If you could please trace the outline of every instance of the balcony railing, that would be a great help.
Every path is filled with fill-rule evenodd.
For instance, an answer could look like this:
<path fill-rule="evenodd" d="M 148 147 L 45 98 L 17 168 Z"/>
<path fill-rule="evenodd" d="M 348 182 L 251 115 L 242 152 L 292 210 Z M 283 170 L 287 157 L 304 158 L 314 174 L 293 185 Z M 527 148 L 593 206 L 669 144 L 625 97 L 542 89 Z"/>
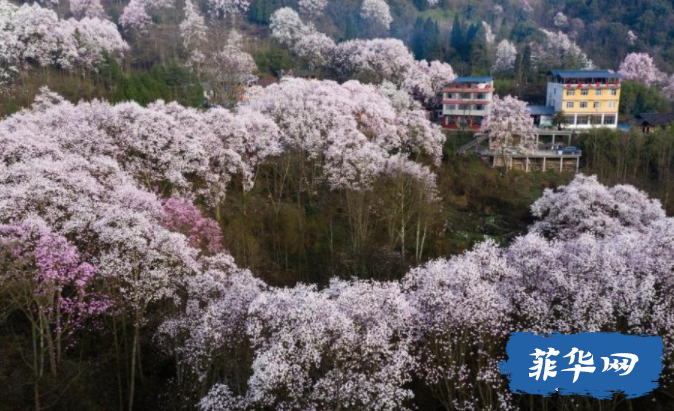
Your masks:
<path fill-rule="evenodd" d="M 469 93 L 480 92 L 485 93 L 489 93 L 494 91 L 494 87 L 489 86 L 481 88 L 477 87 L 447 87 L 443 88 L 443 92 L 448 92 Z"/>
<path fill-rule="evenodd" d="M 566 89 L 584 88 L 619 88 L 621 83 L 562 83 Z"/>

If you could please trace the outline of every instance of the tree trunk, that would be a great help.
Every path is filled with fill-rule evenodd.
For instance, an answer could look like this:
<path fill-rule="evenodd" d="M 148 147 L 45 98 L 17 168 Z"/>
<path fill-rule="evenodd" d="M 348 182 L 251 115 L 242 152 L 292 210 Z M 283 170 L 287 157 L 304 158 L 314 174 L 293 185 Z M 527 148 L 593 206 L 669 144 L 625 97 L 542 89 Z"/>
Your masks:
<path fill-rule="evenodd" d="M 132 346 L 131 363 L 130 377 L 129 386 L 129 404 L 128 411 L 133 411 L 133 405 L 135 389 L 135 379 L 136 363 L 137 353 L 139 342 L 139 327 L 140 329 L 139 318 L 140 316 L 137 312 L 136 316 L 136 320 L 134 324 L 134 334 Z"/>

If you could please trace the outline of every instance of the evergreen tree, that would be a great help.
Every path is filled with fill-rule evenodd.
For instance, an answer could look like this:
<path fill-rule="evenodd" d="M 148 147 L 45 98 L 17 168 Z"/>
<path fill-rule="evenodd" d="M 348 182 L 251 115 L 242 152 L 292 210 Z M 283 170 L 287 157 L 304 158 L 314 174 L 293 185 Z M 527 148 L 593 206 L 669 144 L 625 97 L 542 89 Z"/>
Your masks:
<path fill-rule="evenodd" d="M 423 59 L 425 45 L 424 40 L 425 35 L 424 30 L 425 26 L 422 19 L 418 17 L 413 28 L 410 43 L 410 48 L 414 55 L 416 59 L 420 60 Z"/>
<path fill-rule="evenodd" d="M 491 66 L 489 49 L 489 45 L 486 40 L 486 32 L 482 26 L 473 25 L 470 29 L 474 26 L 477 28 L 469 45 L 470 49 L 469 58 L 470 64 L 472 69 L 471 72 L 477 74 L 489 74 L 489 70 Z"/>
<path fill-rule="evenodd" d="M 456 56 L 460 57 L 463 55 L 464 45 L 465 40 L 463 28 L 460 20 L 458 14 L 454 16 L 454 20 L 452 26 L 450 38 L 450 43 L 452 51 Z"/>
<path fill-rule="evenodd" d="M 440 31 L 438 23 L 434 19 L 428 18 L 424 24 L 425 45 L 424 50 L 424 58 L 427 60 L 438 60 L 442 59 L 442 46 L 440 38 Z"/>

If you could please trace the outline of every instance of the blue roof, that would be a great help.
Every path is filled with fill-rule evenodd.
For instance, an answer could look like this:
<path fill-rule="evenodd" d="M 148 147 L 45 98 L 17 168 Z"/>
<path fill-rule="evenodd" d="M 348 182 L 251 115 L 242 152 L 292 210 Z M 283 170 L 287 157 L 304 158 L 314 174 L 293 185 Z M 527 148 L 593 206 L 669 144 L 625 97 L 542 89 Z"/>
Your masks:
<path fill-rule="evenodd" d="M 529 105 L 528 107 L 531 113 L 531 115 L 554 115 L 555 113 L 555 108 L 551 106 L 550 106 Z"/>
<path fill-rule="evenodd" d="M 607 70 L 562 70 L 556 69 L 551 71 L 547 74 L 554 76 L 559 76 L 566 79 L 573 79 L 598 78 L 619 78 L 622 76 L 618 73 Z"/>
<path fill-rule="evenodd" d="M 493 81 L 491 77 L 459 77 L 454 80 L 454 82 L 459 83 L 466 83 L 471 82 L 484 83 Z"/>

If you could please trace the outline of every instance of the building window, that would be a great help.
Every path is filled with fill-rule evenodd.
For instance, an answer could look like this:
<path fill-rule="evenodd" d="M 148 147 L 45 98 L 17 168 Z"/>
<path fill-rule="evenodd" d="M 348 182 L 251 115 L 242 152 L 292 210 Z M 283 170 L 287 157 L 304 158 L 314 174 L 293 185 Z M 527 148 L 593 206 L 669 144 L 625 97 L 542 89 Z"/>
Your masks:
<path fill-rule="evenodd" d="M 616 105 L 616 102 L 615 101 L 611 101 L 607 103 L 609 108 L 614 109 Z"/>
<path fill-rule="evenodd" d="M 575 94 L 575 90 L 567 90 L 566 95 L 569 96 L 574 96 Z"/>
<path fill-rule="evenodd" d="M 580 108 L 587 108 L 588 106 L 588 105 L 586 101 L 582 101 L 581 103 L 580 101 Z"/>
<path fill-rule="evenodd" d="M 601 102 L 594 102 L 593 107 L 593 108 L 598 109 L 596 108 L 601 108 Z"/>
<path fill-rule="evenodd" d="M 604 119 L 604 125 L 614 125 L 615 123 L 615 116 L 605 116 Z"/>
<path fill-rule="evenodd" d="M 584 96 L 588 96 L 589 94 L 589 90 L 587 89 L 582 89 L 581 91 L 581 95 Z"/>
<path fill-rule="evenodd" d="M 571 125 L 575 125 L 575 116 L 571 115 L 569 116 L 565 116 L 566 122 L 566 124 Z"/>
<path fill-rule="evenodd" d="M 611 96 L 617 96 L 617 89 L 612 89 L 611 92 Z"/>
<path fill-rule="evenodd" d="M 480 104 L 475 106 L 475 110 L 480 111 L 484 110 L 485 109 L 485 105 Z"/>
<path fill-rule="evenodd" d="M 594 115 L 590 117 L 592 126 L 593 125 L 601 125 L 602 123 L 602 116 L 600 115 Z"/>
<path fill-rule="evenodd" d="M 567 102 L 566 104 L 566 108 L 574 108 L 574 102 Z"/>
<path fill-rule="evenodd" d="M 484 93 L 480 93 L 477 95 L 477 99 L 479 100 L 483 100 L 485 99 L 485 95 Z"/>
<path fill-rule="evenodd" d="M 596 96 L 602 96 L 602 90 L 596 90 L 595 93 Z"/>
<path fill-rule="evenodd" d="M 578 115 L 580 116 L 577 116 L 577 124 L 580 125 L 587 125 L 589 121 L 589 116 L 584 115 L 582 116 Z"/>

